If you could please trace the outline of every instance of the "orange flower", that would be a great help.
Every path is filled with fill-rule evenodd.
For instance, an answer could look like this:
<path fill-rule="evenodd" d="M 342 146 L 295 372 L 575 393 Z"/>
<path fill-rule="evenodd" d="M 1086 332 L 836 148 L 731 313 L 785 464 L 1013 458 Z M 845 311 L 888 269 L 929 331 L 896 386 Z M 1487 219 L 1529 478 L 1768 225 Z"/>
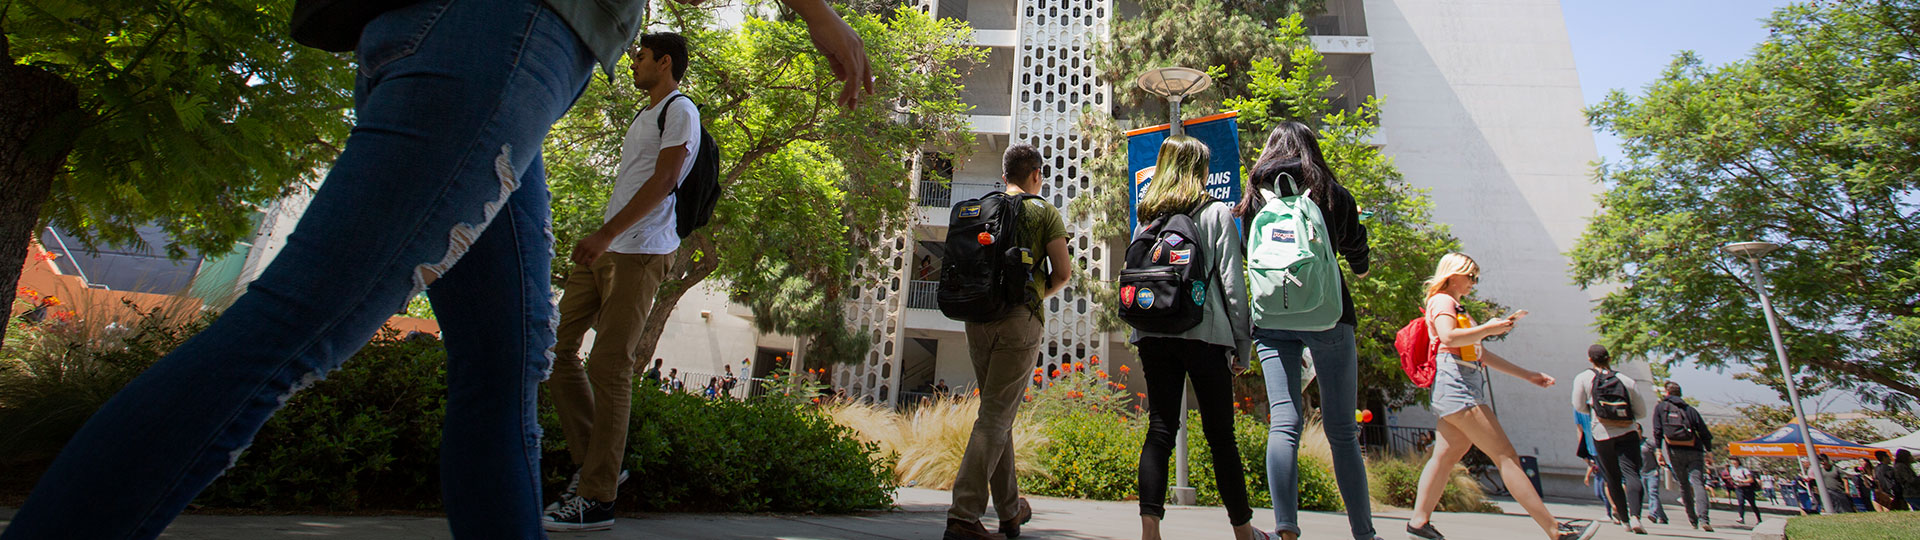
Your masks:
<path fill-rule="evenodd" d="M 1036 367 L 1033 372 L 1036 377 L 1038 377 L 1044 374 L 1044 368 Z"/>
<path fill-rule="evenodd" d="M 979 394 L 979 388 L 975 388 L 971 391 L 971 395 L 976 396 L 980 395 Z"/>
<path fill-rule="evenodd" d="M 1121 383 L 1115 383 L 1115 388 L 1122 390 L 1126 389 L 1126 385 Z"/>
<path fill-rule="evenodd" d="M 1059 378 L 1061 375 L 1060 369 L 1056 369 L 1051 372 L 1051 376 L 1055 378 Z"/>
<path fill-rule="evenodd" d="M 1095 355 L 1090 358 L 1090 364 L 1097 366 L 1101 364 L 1098 356 Z"/>
<path fill-rule="evenodd" d="M 1042 377 L 1039 375 L 1035 375 L 1033 378 L 1033 382 L 1036 384 L 1041 384 L 1042 382 Z"/>
<path fill-rule="evenodd" d="M 42 305 L 49 306 L 58 306 L 64 304 L 61 300 L 54 296 L 46 296 L 42 301 Z"/>
<path fill-rule="evenodd" d="M 36 290 L 28 287 L 21 286 L 16 288 L 16 295 L 36 299 L 40 296 Z"/>
<path fill-rule="evenodd" d="M 1121 373 L 1126 374 L 1131 372 L 1130 367 L 1126 365 L 1122 365 L 1119 369 Z"/>
<path fill-rule="evenodd" d="M 72 311 L 58 311 L 51 314 L 51 317 L 57 321 L 65 323 L 71 323 L 75 321 L 76 317 Z"/>
<path fill-rule="evenodd" d="M 1146 398 L 1146 394 L 1142 392 L 1138 392 L 1137 391 L 1136 396 L 1143 399 Z"/>
<path fill-rule="evenodd" d="M 1103 370 L 1096 370 L 1095 374 L 1101 378 L 1108 378 L 1108 373 Z"/>

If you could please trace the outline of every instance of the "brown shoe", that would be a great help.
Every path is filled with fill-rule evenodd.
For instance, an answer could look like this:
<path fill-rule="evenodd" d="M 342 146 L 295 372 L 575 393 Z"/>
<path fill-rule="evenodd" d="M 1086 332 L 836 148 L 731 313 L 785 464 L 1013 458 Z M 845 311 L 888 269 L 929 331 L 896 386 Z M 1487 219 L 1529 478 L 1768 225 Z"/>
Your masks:
<path fill-rule="evenodd" d="M 949 517 L 943 540 L 1004 540 L 1006 536 L 988 531 L 977 521 L 967 521 Z"/>
<path fill-rule="evenodd" d="M 1016 500 L 1016 509 L 1010 519 L 1001 519 L 999 532 L 1009 539 L 1016 538 L 1020 535 L 1020 526 L 1029 522 L 1032 518 L 1033 510 L 1027 498 L 1021 497 Z"/>

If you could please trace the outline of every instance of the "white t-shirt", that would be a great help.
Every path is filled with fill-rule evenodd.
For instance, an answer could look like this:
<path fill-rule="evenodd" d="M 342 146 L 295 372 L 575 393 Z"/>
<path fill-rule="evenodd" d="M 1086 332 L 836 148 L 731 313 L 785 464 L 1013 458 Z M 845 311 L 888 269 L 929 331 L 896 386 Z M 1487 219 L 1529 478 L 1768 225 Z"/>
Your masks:
<path fill-rule="evenodd" d="M 688 99 L 675 99 L 680 93 L 676 91 L 663 98 L 667 116 L 664 129 L 659 128 L 658 120 L 663 108 L 652 105 L 636 116 L 625 135 L 615 185 L 604 212 L 603 223 L 611 221 L 653 175 L 661 149 L 685 145 L 687 154 L 675 185 L 683 181 L 692 167 L 699 148 L 700 118 L 698 108 Z M 680 241 L 676 231 L 675 196 L 669 193 L 658 205 L 610 244 L 608 251 L 627 254 L 671 254 L 679 247 Z"/>

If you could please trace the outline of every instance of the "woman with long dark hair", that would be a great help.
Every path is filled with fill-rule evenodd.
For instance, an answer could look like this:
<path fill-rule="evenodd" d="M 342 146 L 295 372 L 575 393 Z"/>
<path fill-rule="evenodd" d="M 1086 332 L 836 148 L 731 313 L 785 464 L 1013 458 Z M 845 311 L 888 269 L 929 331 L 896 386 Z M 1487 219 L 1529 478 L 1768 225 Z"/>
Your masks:
<path fill-rule="evenodd" d="M 1252 334 L 1266 381 L 1270 410 L 1267 463 L 1278 536 L 1287 540 L 1299 537 L 1297 452 L 1306 404 L 1301 395 L 1303 350 L 1310 350 L 1319 382 L 1321 417 L 1332 451 L 1334 472 L 1345 506 L 1352 537 L 1361 540 L 1377 539 L 1371 518 L 1366 472 L 1358 438 L 1359 428 L 1355 418 L 1359 369 L 1354 331 L 1357 321 L 1350 292 L 1336 265 L 1328 278 L 1339 280 L 1339 319 L 1301 323 L 1298 318 L 1257 319 Z M 1350 192 L 1339 183 L 1325 161 L 1312 128 L 1298 122 L 1285 122 L 1273 130 L 1251 172 L 1248 190 L 1234 213 L 1245 222 L 1250 246 L 1264 228 L 1255 226 L 1255 216 L 1272 200 L 1304 194 L 1313 203 L 1325 224 L 1326 238 L 1315 238 L 1316 233 L 1285 231 L 1287 242 L 1326 242 L 1347 262 L 1357 277 L 1364 278 L 1369 270 L 1369 250 L 1366 227 L 1359 222 L 1357 206 Z M 1277 288 L 1267 288 L 1255 279 L 1252 293 L 1256 306 L 1266 297 L 1285 293 Z"/>

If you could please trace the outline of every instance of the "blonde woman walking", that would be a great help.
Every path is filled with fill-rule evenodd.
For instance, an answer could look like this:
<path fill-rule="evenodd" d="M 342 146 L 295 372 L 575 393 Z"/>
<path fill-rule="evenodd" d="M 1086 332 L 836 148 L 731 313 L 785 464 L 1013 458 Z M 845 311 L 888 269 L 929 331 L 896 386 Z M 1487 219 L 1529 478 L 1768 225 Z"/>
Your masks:
<path fill-rule="evenodd" d="M 1480 281 L 1481 269 L 1471 257 L 1461 253 L 1450 253 L 1441 258 L 1431 279 L 1426 282 L 1426 315 L 1438 349 L 1430 407 L 1439 418 L 1436 443 L 1418 484 L 1415 511 L 1406 528 L 1411 537 L 1438 540 L 1445 538 L 1429 522 L 1453 468 L 1471 448 L 1478 446 L 1499 468 L 1512 496 L 1541 527 L 1546 538 L 1557 540 L 1585 540 L 1595 531 L 1591 524 L 1577 527 L 1557 523 L 1521 468 L 1516 452 L 1491 408 L 1487 407 L 1484 380 L 1486 369 L 1495 369 L 1542 387 L 1551 387 L 1556 380 L 1548 374 L 1523 368 L 1485 349 L 1480 342 L 1486 338 L 1508 333 L 1525 314 L 1524 310 L 1477 325 L 1459 303 Z"/>

